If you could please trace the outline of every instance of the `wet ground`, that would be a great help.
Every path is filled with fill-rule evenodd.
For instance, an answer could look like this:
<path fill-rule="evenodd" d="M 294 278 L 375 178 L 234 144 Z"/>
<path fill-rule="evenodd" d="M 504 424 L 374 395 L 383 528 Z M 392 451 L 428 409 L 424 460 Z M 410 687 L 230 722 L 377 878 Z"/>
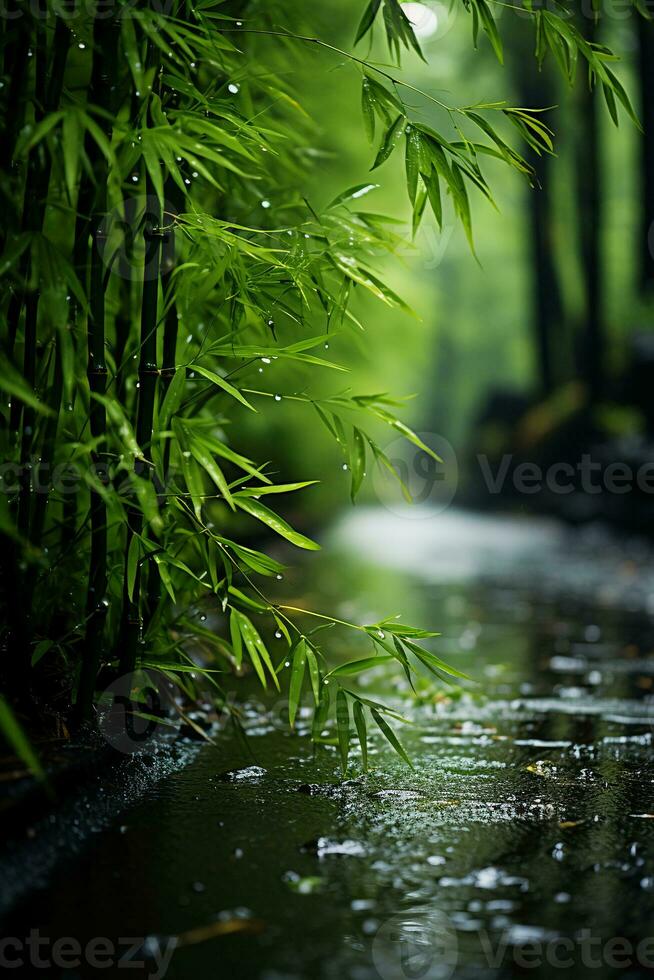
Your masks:
<path fill-rule="evenodd" d="M 324 554 L 280 584 L 280 595 L 368 623 L 389 613 L 443 632 L 433 649 L 476 679 L 461 696 L 412 699 L 395 677 L 377 677 L 373 689 L 400 704 L 413 723 L 400 733 L 415 763 L 413 772 L 380 743 L 374 747 L 371 774 L 363 776 L 355 755 L 350 780 L 341 782 L 335 750 L 321 749 L 314 759 L 308 740 L 284 733 L 272 713 L 250 707 L 248 748 L 226 734 L 215 747 L 188 747 L 184 766 L 142 785 L 141 797 L 123 810 L 86 799 L 35 829 L 5 881 L 6 913 L 2 934 L 17 941 L 1 949 L 8 962 L 22 958 L 36 976 L 123 976 L 120 955 L 143 964 L 125 975 L 197 978 L 412 980 L 524 977 L 642 977 L 654 975 L 654 766 L 651 752 L 654 717 L 654 555 L 642 541 L 619 539 L 598 528 L 574 531 L 546 521 L 484 518 L 452 512 L 421 519 L 360 509 L 331 533 Z M 83 949 L 62 945 L 55 958 L 71 966 L 35 967 L 29 929 L 37 929 L 41 962 L 52 961 L 55 940 L 74 939 Z"/>

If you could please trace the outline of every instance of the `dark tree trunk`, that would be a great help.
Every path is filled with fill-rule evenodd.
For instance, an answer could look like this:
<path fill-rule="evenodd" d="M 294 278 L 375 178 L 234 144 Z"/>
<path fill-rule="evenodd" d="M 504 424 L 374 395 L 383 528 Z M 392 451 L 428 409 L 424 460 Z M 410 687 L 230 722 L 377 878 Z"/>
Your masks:
<path fill-rule="evenodd" d="M 535 186 L 527 191 L 526 201 L 527 229 L 530 254 L 529 281 L 530 303 L 529 318 L 532 329 L 537 383 L 540 395 L 545 396 L 564 380 L 568 372 L 562 355 L 565 337 L 563 305 L 558 271 L 555 259 L 554 224 L 555 220 L 552 184 L 552 158 L 544 154 L 539 156 L 532 148 L 526 147 L 523 152 L 526 161 L 533 168 Z M 555 81 L 551 67 L 546 64 L 540 71 L 532 55 L 533 35 L 530 25 L 519 22 L 512 25 L 511 42 L 515 52 L 511 62 L 515 70 L 515 84 L 518 104 L 528 108 L 539 108 L 555 105 L 558 101 Z M 552 126 L 552 114 L 548 114 L 547 123 Z"/>

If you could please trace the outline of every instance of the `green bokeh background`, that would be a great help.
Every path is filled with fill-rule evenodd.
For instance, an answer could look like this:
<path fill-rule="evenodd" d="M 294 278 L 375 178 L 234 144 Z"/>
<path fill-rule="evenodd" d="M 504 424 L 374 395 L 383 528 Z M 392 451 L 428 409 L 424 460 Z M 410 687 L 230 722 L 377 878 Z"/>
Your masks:
<path fill-rule="evenodd" d="M 360 105 L 361 74 L 356 65 L 334 53 L 304 42 L 280 43 L 278 38 L 256 39 L 315 122 L 301 191 L 318 210 L 345 188 L 369 180 L 380 185 L 359 202 L 367 209 L 399 218 L 407 243 L 400 256 L 380 259 L 377 267 L 385 281 L 411 305 L 416 317 L 386 307 L 369 296 L 355 297 L 355 310 L 366 329 L 346 328 L 324 354 L 349 365 L 349 376 L 314 371 L 311 391 L 334 392 L 346 386 L 357 392 L 389 391 L 399 395 L 415 395 L 401 416 L 418 430 L 442 433 L 460 453 L 474 440 L 473 421 L 490 388 L 501 387 L 533 392 L 536 366 L 530 303 L 530 252 L 528 232 L 528 195 L 534 193 L 526 180 L 500 162 L 486 158 L 481 161 L 497 202 L 497 211 L 478 193 L 470 193 L 477 263 L 447 200 L 442 233 L 428 210 L 415 243 L 410 242 L 410 213 L 401 152 L 370 174 L 375 151 L 365 137 Z M 415 86 L 452 105 L 500 101 L 520 105 L 516 81 L 533 55 L 533 30 L 526 21 L 505 9 L 498 21 L 506 46 L 505 67 L 498 63 L 484 34 L 480 34 L 478 51 L 473 48 L 470 18 L 462 5 L 430 4 L 440 20 L 437 34 L 423 41 L 427 65 L 414 54 L 404 54 L 401 68 L 394 67 L 378 32 L 371 51 L 367 43 L 352 46 L 361 7 L 336 0 L 326 8 L 290 3 L 283 27 L 315 36 L 386 67 Z M 638 180 L 638 131 L 623 113 L 618 129 L 603 110 L 601 132 L 605 306 L 610 366 L 618 371 L 624 356 L 624 340 L 630 329 L 642 325 L 644 313 L 637 298 L 633 257 L 637 246 Z M 242 419 L 243 433 L 255 458 L 267 458 L 266 445 L 274 446 L 283 479 L 319 479 L 322 485 L 303 495 L 300 520 L 312 522 L 347 504 L 349 479 L 339 451 L 310 408 L 282 402 L 266 408 L 265 418 Z M 546 118 L 555 131 L 556 156 L 551 174 L 555 191 L 554 242 L 569 319 L 582 316 L 584 302 L 575 244 L 578 231 L 574 214 L 574 105 L 586 77 L 581 66 L 576 88 L 570 89 L 554 70 L 551 74 L 556 105 Z M 636 55 L 636 14 L 623 19 L 605 17 L 602 39 L 623 57 L 616 70 L 639 111 L 634 66 Z M 404 89 L 403 94 L 422 120 L 450 134 L 445 113 Z M 259 375 L 268 389 L 291 392 L 303 388 L 274 362 Z M 499 115 L 494 122 L 520 152 L 525 152 L 518 135 Z M 394 433 L 382 429 L 375 432 L 382 447 L 393 441 Z M 364 485 L 361 500 L 371 499 L 372 489 Z M 326 323 L 314 323 L 316 333 L 324 331 Z"/>

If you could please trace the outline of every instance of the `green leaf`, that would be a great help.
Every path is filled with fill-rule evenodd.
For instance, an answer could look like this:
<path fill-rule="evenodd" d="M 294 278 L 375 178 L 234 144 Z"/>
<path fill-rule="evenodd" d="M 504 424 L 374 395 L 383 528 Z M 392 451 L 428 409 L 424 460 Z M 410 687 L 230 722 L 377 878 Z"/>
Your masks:
<path fill-rule="evenodd" d="M 251 661 L 263 687 L 267 686 L 266 679 L 262 663 L 267 667 L 275 686 L 279 691 L 279 682 L 267 649 L 258 632 L 248 617 L 240 611 L 236 611 L 238 617 L 239 629 Z"/>
<path fill-rule="evenodd" d="M 40 414 L 49 416 L 53 414 L 52 410 L 40 400 L 27 384 L 21 375 L 2 352 L 0 352 L 0 388 L 12 396 L 17 396 L 24 404 L 29 406 Z"/>
<path fill-rule="evenodd" d="M 160 430 L 166 430 L 170 424 L 170 420 L 180 409 L 184 392 L 186 380 L 186 372 L 185 368 L 178 368 L 171 380 L 159 410 L 159 426 Z"/>
<path fill-rule="evenodd" d="M 413 765 L 409 757 L 404 748 L 399 741 L 395 733 L 376 708 L 372 708 L 371 712 L 373 719 L 384 736 L 393 748 L 409 766 L 413 769 Z"/>
<path fill-rule="evenodd" d="M 238 507 L 268 526 L 278 534 L 298 547 L 308 550 L 320 550 L 320 545 L 295 530 L 284 520 L 264 505 L 253 499 L 234 497 L 234 501 Z"/>
<path fill-rule="evenodd" d="M 141 548 L 140 539 L 137 534 L 132 534 L 128 550 L 127 563 L 127 591 L 130 602 L 134 602 L 134 593 L 138 569 L 139 560 L 141 555 Z"/>
<path fill-rule="evenodd" d="M 329 712 L 330 704 L 330 686 L 323 684 L 320 693 L 320 699 L 315 709 L 312 727 L 312 740 L 316 741 L 321 735 L 325 727 Z"/>
<path fill-rule="evenodd" d="M 368 183 L 360 184 L 350 188 L 340 194 L 327 206 L 327 211 L 350 200 L 357 200 L 363 197 L 380 186 L 379 184 L 372 183 Z"/>
<path fill-rule="evenodd" d="M 31 661 L 31 666 L 34 667 L 55 645 L 53 641 L 48 639 L 44 639 L 37 643 L 32 654 Z"/>
<path fill-rule="evenodd" d="M 300 490 L 312 485 L 316 485 L 319 481 L 311 480 L 309 481 L 304 481 L 288 484 L 281 484 L 259 487 L 242 489 L 234 493 L 234 497 L 258 497 L 262 495 L 278 494 Z"/>
<path fill-rule="evenodd" d="M 435 167 L 432 167 L 428 176 L 423 175 L 428 199 L 436 220 L 439 227 L 442 228 L 442 205 L 439 176 Z"/>
<path fill-rule="evenodd" d="M 306 655 L 309 672 L 312 691 L 315 703 L 318 704 L 320 699 L 320 689 L 321 681 L 320 672 L 316 656 L 307 643 L 306 650 Z"/>
<path fill-rule="evenodd" d="M 376 655 L 367 658 L 363 658 L 340 665 L 330 671 L 326 676 L 329 677 L 336 677 L 351 676 L 376 667 L 394 659 L 392 656 L 380 655 Z"/>
<path fill-rule="evenodd" d="M 412 217 L 412 235 L 414 239 L 420 226 L 428 195 L 426 187 L 423 181 L 419 179 Z"/>
<path fill-rule="evenodd" d="M 362 82 L 361 103 L 365 129 L 368 140 L 372 144 L 375 134 L 375 104 L 370 83 L 367 77 L 364 75 Z"/>
<path fill-rule="evenodd" d="M 336 714 L 338 739 L 342 770 L 344 775 L 347 773 L 347 768 L 349 749 L 349 728 L 350 722 L 348 701 L 345 692 L 340 688 L 337 693 L 336 708 Z"/>
<path fill-rule="evenodd" d="M 289 723 L 293 729 L 295 721 L 299 704 L 307 659 L 307 649 L 305 639 L 301 638 L 298 643 L 293 654 L 291 673 L 291 678 L 289 688 Z"/>
<path fill-rule="evenodd" d="M 62 130 L 62 144 L 64 160 L 64 173 L 69 202 L 75 202 L 75 190 L 79 165 L 80 154 L 82 143 L 82 129 L 77 111 L 72 110 L 67 112 L 64 118 Z"/>
<path fill-rule="evenodd" d="M 359 429 L 355 426 L 353 429 L 353 445 L 350 453 L 351 483 L 351 499 L 353 503 L 361 487 L 365 472 L 366 460 L 366 453 L 364 437 Z"/>
<path fill-rule="evenodd" d="M 189 369 L 198 373 L 227 393 L 253 412 L 257 411 L 242 394 L 239 390 L 218 374 L 197 364 L 190 364 Z"/>
<path fill-rule="evenodd" d="M 14 751 L 34 777 L 40 781 L 46 781 L 46 775 L 37 756 L 14 713 L 4 697 L 0 693 L 0 731 Z"/>
<path fill-rule="evenodd" d="M 232 608 L 230 615 L 230 633 L 233 651 L 237 668 L 241 668 L 243 652 L 242 638 L 240 630 L 238 611 Z"/>
<path fill-rule="evenodd" d="M 473 0 L 479 12 L 483 28 L 489 39 L 500 65 L 504 63 L 502 42 L 494 19 L 486 0 Z"/>
<path fill-rule="evenodd" d="M 401 113 L 391 124 L 388 128 L 384 136 L 380 147 L 371 169 L 374 170 L 387 160 L 397 145 L 404 132 L 404 126 L 406 122 L 406 117 Z"/>
<path fill-rule="evenodd" d="M 209 452 L 205 449 L 200 440 L 191 436 L 188 443 L 191 452 L 194 458 L 210 477 L 221 492 L 224 498 L 232 510 L 235 510 L 235 504 L 230 491 L 229 487 L 222 471 Z"/>
<path fill-rule="evenodd" d="M 411 443 L 421 449 L 433 458 L 439 462 L 443 462 L 436 452 L 428 446 L 405 424 L 384 409 L 377 406 L 372 406 L 371 409 L 379 418 L 401 433 Z"/>
<path fill-rule="evenodd" d="M 437 670 L 459 679 L 470 680 L 471 678 L 466 674 L 443 661 L 430 651 L 426 650 L 409 640 L 404 639 L 404 643 L 421 661 L 426 666 L 433 672 Z"/>
<path fill-rule="evenodd" d="M 60 110 L 51 113 L 46 116 L 39 122 L 35 125 L 28 123 L 21 131 L 16 145 L 15 156 L 19 158 L 28 154 L 30 150 L 48 135 L 51 131 L 65 116 L 65 112 Z"/>
<path fill-rule="evenodd" d="M 364 773 L 368 771 L 367 734 L 365 715 L 362 703 L 356 699 L 353 703 L 353 716 L 362 755 L 362 762 Z"/>
<path fill-rule="evenodd" d="M 421 141 L 420 135 L 418 131 L 412 127 L 407 126 L 405 132 L 405 163 L 407 187 L 410 200 L 413 206 L 415 204 L 418 182 Z"/>
<path fill-rule="evenodd" d="M 371 29 L 381 4 L 381 0 L 370 0 L 365 10 L 358 27 L 355 39 L 355 44 Z"/>

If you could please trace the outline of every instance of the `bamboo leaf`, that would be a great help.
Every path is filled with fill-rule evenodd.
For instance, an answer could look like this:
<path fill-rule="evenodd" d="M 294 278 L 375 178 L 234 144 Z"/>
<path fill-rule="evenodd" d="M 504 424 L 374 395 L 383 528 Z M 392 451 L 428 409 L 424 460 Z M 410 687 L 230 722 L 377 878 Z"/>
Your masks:
<path fill-rule="evenodd" d="M 399 741 L 393 730 L 388 724 L 376 708 L 372 708 L 371 712 L 373 719 L 384 736 L 398 755 L 413 769 L 413 765 L 406 751 Z"/>
<path fill-rule="evenodd" d="M 320 545 L 292 528 L 288 523 L 264 505 L 255 500 L 235 496 L 234 500 L 237 506 L 268 526 L 278 534 L 285 538 L 298 547 L 308 550 L 320 550 Z"/>
<path fill-rule="evenodd" d="M 312 727 L 312 738 L 315 742 L 320 737 L 325 727 L 329 712 L 330 704 L 330 686 L 323 684 L 320 693 L 320 699 L 315 709 Z"/>
<path fill-rule="evenodd" d="M 350 721 L 347 697 L 343 689 L 339 689 L 337 694 L 336 705 L 336 714 L 338 739 L 342 770 L 344 775 L 347 773 L 347 767 L 349 751 L 349 729 Z"/>
<path fill-rule="evenodd" d="M 397 145 L 403 134 L 406 117 L 400 113 L 391 124 L 386 131 L 371 170 L 374 170 L 387 160 Z"/>
<path fill-rule="evenodd" d="M 289 723 L 293 729 L 299 704 L 307 659 L 307 649 L 305 640 L 301 637 L 294 651 L 293 655 L 291 671 L 291 678 L 289 688 Z"/>
<path fill-rule="evenodd" d="M 365 472 L 366 460 L 366 453 L 364 437 L 359 429 L 355 426 L 353 429 L 353 445 L 350 453 L 351 483 L 351 499 L 353 504 L 362 484 Z"/>
<path fill-rule="evenodd" d="M 365 9 L 357 30 L 355 40 L 355 44 L 371 29 L 381 4 L 381 0 L 370 0 Z"/>
<path fill-rule="evenodd" d="M 366 721 L 363 706 L 360 701 L 356 700 L 353 703 L 353 716 L 356 729 L 361 750 L 362 758 L 362 765 L 365 773 L 368 771 L 367 733 Z"/>
<path fill-rule="evenodd" d="M 133 534 L 130 541 L 127 559 L 127 591 L 131 603 L 133 600 L 139 561 L 141 554 L 141 548 L 140 539 L 137 534 Z"/>
<path fill-rule="evenodd" d="M 38 757 L 17 718 L 5 698 L 0 693 L 0 731 L 18 756 L 35 778 L 42 782 L 46 780 L 46 776 Z"/>
<path fill-rule="evenodd" d="M 309 670 L 310 679 L 314 700 L 317 706 L 320 699 L 320 689 L 321 681 L 320 672 L 316 656 L 308 644 L 306 646 L 306 653 L 307 663 Z"/>
<path fill-rule="evenodd" d="M 376 655 L 367 658 L 363 658 L 340 665 L 330 671 L 326 676 L 329 677 L 341 677 L 354 675 L 370 669 L 375 668 L 394 659 L 391 655 Z"/>
<path fill-rule="evenodd" d="M 225 379 L 216 373 L 197 364 L 190 364 L 189 369 L 198 373 L 227 393 L 253 412 L 257 411 L 247 400 L 238 389 Z"/>
<path fill-rule="evenodd" d="M 230 614 L 230 632 L 232 647 L 237 668 L 241 667 L 243 652 L 243 645 L 239 622 L 239 616 L 238 611 L 232 608 Z"/>

